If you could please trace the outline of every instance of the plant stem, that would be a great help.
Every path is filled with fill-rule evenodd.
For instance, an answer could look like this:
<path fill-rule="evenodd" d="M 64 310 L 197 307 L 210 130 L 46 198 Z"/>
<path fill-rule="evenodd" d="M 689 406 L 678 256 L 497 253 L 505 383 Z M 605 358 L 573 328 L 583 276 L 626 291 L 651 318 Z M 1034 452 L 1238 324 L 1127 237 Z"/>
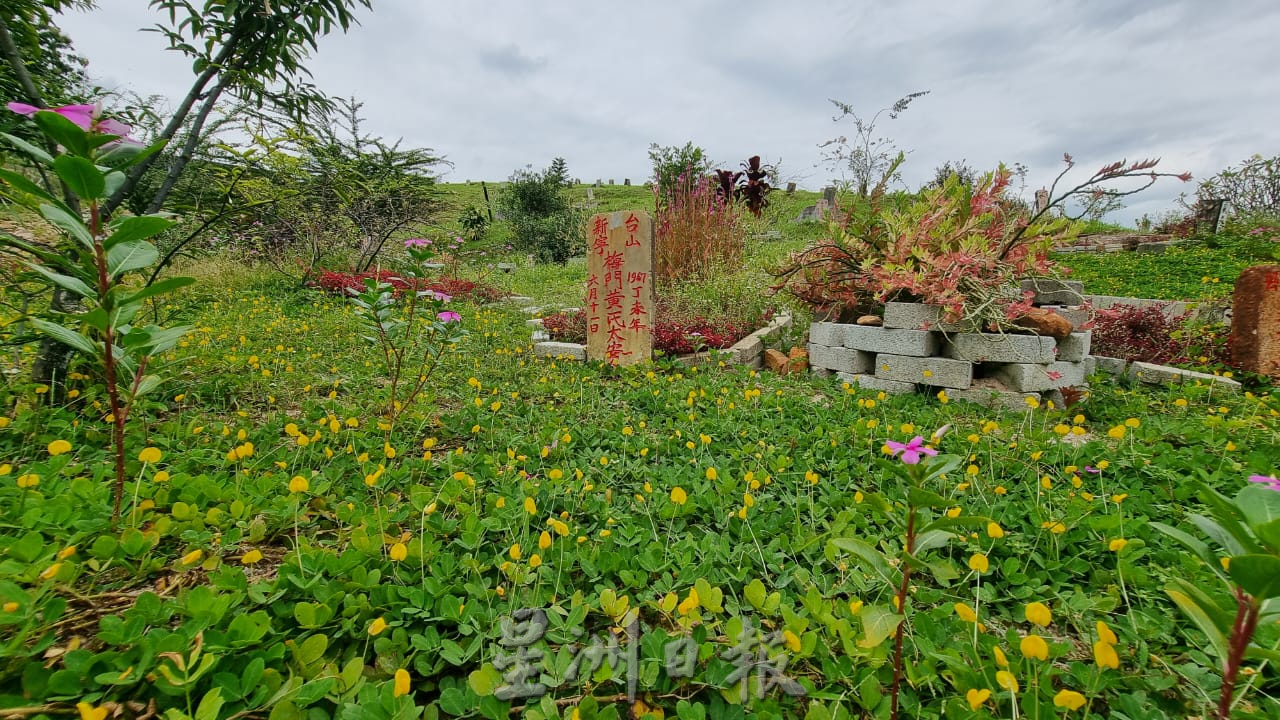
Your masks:
<path fill-rule="evenodd" d="M 125 481 L 125 450 L 124 446 L 125 410 L 120 402 L 114 347 L 114 327 L 108 322 L 103 333 L 104 355 L 103 359 L 105 382 L 110 404 L 113 423 L 113 435 L 115 479 L 113 493 L 112 527 L 118 523 Z M 90 230 L 94 245 L 95 262 L 97 266 L 99 299 L 106 300 L 110 289 L 110 281 L 105 250 L 100 237 L 101 221 L 97 200 L 90 203 L 91 221 Z"/>
<path fill-rule="evenodd" d="M 1223 660 L 1224 673 L 1217 714 L 1218 720 L 1229 720 L 1234 692 L 1234 687 L 1242 660 L 1256 628 L 1260 611 L 1259 604 L 1240 588 L 1236 587 L 1237 612 L 1233 625 L 1229 643 L 1228 654 Z"/>
<path fill-rule="evenodd" d="M 899 711 L 899 694 L 902 671 L 902 657 L 903 637 L 907 596 L 911 567 L 909 559 L 904 559 L 902 565 L 902 579 L 896 596 L 898 601 L 898 613 L 904 617 L 896 629 L 895 638 L 893 673 L 891 689 L 891 720 L 897 720 Z M 905 547 L 908 558 L 914 550 L 914 539 L 916 510 L 915 506 L 909 506 Z"/>

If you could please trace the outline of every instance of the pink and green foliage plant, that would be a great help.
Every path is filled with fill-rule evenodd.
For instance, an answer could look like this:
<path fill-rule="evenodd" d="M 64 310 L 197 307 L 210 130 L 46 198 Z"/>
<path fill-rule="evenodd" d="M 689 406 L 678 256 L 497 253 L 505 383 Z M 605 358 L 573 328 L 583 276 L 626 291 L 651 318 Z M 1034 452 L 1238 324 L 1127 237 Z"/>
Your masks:
<path fill-rule="evenodd" d="M 745 228 L 742 223 L 740 211 L 731 198 L 722 197 L 714 179 L 700 174 L 694 177 L 684 173 L 678 178 L 669 194 L 663 198 L 656 182 L 654 186 L 656 212 L 654 261 L 656 278 L 660 284 L 682 278 L 703 277 L 717 267 L 731 267 L 740 261 L 745 248 Z"/>
<path fill-rule="evenodd" d="M 1070 156 L 1064 156 L 1067 166 L 1053 183 L 1048 204 L 1033 213 L 1009 193 L 1012 173 L 1002 165 L 970 186 L 953 175 L 939 187 L 925 189 L 904 207 L 886 208 L 887 185 L 904 158 L 900 155 L 867 197 L 840 214 L 841 220 L 831 223 L 828 237 L 796 255 L 776 273 L 780 281 L 775 289 L 784 289 L 806 303 L 839 317 L 867 311 L 886 301 L 911 301 L 942 306 L 947 321 L 968 321 L 986 329 L 1005 329 L 1030 308 L 1030 295 L 1019 290 L 1016 280 L 1026 277 L 1048 277 L 1060 273 L 1048 255 L 1053 248 L 1072 239 L 1080 230 L 1075 219 L 1060 211 L 1069 199 L 1094 196 L 1122 197 L 1141 191 L 1169 173 L 1154 172 L 1155 160 L 1111 163 L 1083 182 L 1055 196 L 1059 182 L 1075 165 Z M 1140 180 L 1145 184 L 1130 190 L 1116 190 L 1105 183 L 1127 179 Z M 1186 173 L 1173 176 L 1188 181 Z"/>

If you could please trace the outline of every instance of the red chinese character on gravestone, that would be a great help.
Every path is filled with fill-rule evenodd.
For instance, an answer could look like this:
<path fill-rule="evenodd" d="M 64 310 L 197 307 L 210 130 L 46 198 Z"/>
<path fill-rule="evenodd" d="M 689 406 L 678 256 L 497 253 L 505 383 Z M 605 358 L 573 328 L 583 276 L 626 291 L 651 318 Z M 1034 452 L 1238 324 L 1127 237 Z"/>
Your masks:
<path fill-rule="evenodd" d="M 1264 287 L 1266 291 L 1275 291 L 1280 290 L 1280 273 L 1274 272 L 1275 271 L 1267 273 L 1264 277 Z"/>
<path fill-rule="evenodd" d="M 621 277 L 621 272 L 624 262 L 624 255 L 620 252 L 612 252 L 605 256 L 604 265 L 606 269 L 606 285 L 616 272 L 619 281 Z"/>
<path fill-rule="evenodd" d="M 608 308 L 621 308 L 623 299 L 621 289 L 616 288 L 609 291 L 608 295 L 606 297 L 606 304 Z"/>
<path fill-rule="evenodd" d="M 639 220 L 635 217 L 634 213 L 629 213 L 625 221 L 625 226 L 630 233 L 635 233 L 639 227 Z"/>
<path fill-rule="evenodd" d="M 643 323 L 639 317 L 634 317 L 629 325 L 629 329 L 635 331 L 642 331 L 648 329 L 647 324 Z"/>
<path fill-rule="evenodd" d="M 593 227 L 593 248 L 599 254 L 604 254 L 608 247 L 608 221 L 603 215 L 596 218 Z"/>
<path fill-rule="evenodd" d="M 646 315 L 646 309 L 643 303 L 637 300 L 632 303 L 630 314 L 633 316 L 641 316 Z"/>

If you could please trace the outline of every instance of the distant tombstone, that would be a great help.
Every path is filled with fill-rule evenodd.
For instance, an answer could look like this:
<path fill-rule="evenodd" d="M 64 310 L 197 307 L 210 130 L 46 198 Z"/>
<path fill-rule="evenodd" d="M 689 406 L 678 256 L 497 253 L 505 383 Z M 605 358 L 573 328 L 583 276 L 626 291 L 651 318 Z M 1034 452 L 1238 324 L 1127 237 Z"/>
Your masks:
<path fill-rule="evenodd" d="M 595 187 L 601 187 L 603 183 L 601 179 L 597 179 L 594 184 Z"/>
<path fill-rule="evenodd" d="M 796 190 L 797 186 L 796 182 L 789 182 L 786 187 L 786 191 L 785 192 L 787 196 L 793 195 Z"/>
<path fill-rule="evenodd" d="M 1224 199 L 1199 199 L 1195 206 L 1195 220 L 1197 230 L 1211 234 L 1216 234 L 1224 203 Z"/>
<path fill-rule="evenodd" d="M 609 179 L 608 184 L 611 186 L 615 184 L 615 183 L 614 179 Z"/>
<path fill-rule="evenodd" d="M 588 201 L 594 201 L 594 190 L 591 188 L 587 188 L 586 193 L 586 197 Z"/>
<path fill-rule="evenodd" d="M 625 178 L 624 181 L 624 186 L 630 186 L 631 182 L 629 178 Z"/>
<path fill-rule="evenodd" d="M 836 187 L 828 187 L 823 189 L 823 199 L 829 208 L 834 208 L 836 204 Z"/>
<path fill-rule="evenodd" d="M 1280 379 L 1280 264 L 1251 266 L 1242 272 L 1235 285 L 1232 307 L 1230 350 L 1233 363 L 1242 369 Z"/>
<path fill-rule="evenodd" d="M 1049 192 L 1043 188 L 1035 192 L 1035 212 L 1038 213 L 1042 212 L 1047 209 L 1049 201 Z"/>
<path fill-rule="evenodd" d="M 586 272 L 587 278 L 584 306 L 587 322 L 587 359 L 603 360 L 613 365 L 630 365 L 650 360 L 652 356 L 652 330 L 654 318 L 653 257 L 654 234 L 651 217 L 643 211 L 618 211 L 594 215 L 590 221 Z"/>

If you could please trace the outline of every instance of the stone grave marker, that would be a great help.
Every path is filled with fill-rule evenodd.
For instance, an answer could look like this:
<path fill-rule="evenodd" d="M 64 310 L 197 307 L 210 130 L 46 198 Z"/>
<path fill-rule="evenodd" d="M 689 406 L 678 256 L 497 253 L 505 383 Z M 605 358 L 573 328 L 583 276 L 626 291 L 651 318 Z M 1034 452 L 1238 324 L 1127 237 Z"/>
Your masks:
<path fill-rule="evenodd" d="M 1049 200 L 1049 192 L 1043 188 L 1035 192 L 1035 212 L 1041 212 L 1047 208 Z"/>
<path fill-rule="evenodd" d="M 1237 280 L 1233 296 L 1230 349 L 1233 362 L 1243 369 L 1280 379 L 1280 264 L 1246 267 Z"/>
<path fill-rule="evenodd" d="M 653 258 L 654 233 L 651 217 L 643 211 L 617 211 L 593 215 L 589 228 L 584 308 L 587 318 L 587 358 L 593 360 L 603 360 L 614 365 L 632 365 L 650 360 L 652 356 L 652 331 L 654 315 Z"/>
<path fill-rule="evenodd" d="M 624 186 L 629 186 L 631 185 L 631 181 L 629 178 L 625 178 L 624 181 Z"/>
<path fill-rule="evenodd" d="M 594 200 L 594 190 L 591 188 L 587 188 L 586 193 L 586 197 L 589 202 Z"/>
<path fill-rule="evenodd" d="M 828 187 L 823 189 L 823 199 L 826 203 L 828 208 L 832 208 L 836 207 L 836 187 Z"/>
<path fill-rule="evenodd" d="M 789 196 L 794 194 L 797 188 L 797 184 L 794 182 L 788 182 L 786 187 L 785 194 Z"/>

